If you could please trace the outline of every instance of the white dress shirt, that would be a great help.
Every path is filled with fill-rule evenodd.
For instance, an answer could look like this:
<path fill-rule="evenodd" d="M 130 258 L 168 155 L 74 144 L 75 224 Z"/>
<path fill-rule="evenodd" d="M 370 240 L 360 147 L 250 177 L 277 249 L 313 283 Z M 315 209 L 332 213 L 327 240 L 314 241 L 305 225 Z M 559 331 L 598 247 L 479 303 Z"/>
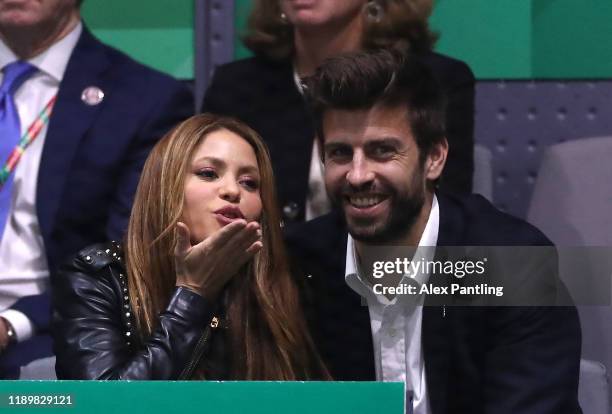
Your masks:
<path fill-rule="evenodd" d="M 14 329 L 18 341 L 23 341 L 34 335 L 32 322 L 22 313 L 8 308 L 21 297 L 39 294 L 47 290 L 49 272 L 44 245 L 38 221 L 36 209 L 37 202 L 36 198 L 37 180 L 41 157 L 47 130 L 46 125 L 36 139 L 25 151 L 14 173 L 11 204 L 4 232 L 0 237 L 0 315 L 10 322 Z M 14 96 L 19 115 L 22 135 L 36 119 L 49 100 L 57 93 L 71 54 L 81 34 L 82 26 L 80 22 L 71 32 L 40 54 L 27 61 L 39 69 L 19 87 Z M 0 69 L 19 59 L 11 49 L 0 39 Z M 0 83 L 3 76 L 0 71 Z M 6 160 L 1 160 L 2 165 Z"/>
<path fill-rule="evenodd" d="M 427 392 L 425 366 L 421 344 L 423 295 L 400 295 L 390 300 L 382 295 L 376 295 L 371 284 L 360 276 L 359 266 L 354 240 L 349 234 L 347 244 L 345 278 L 347 285 L 367 300 L 370 315 L 377 381 L 405 382 L 406 405 L 412 400 L 412 409 L 415 414 L 431 414 Z M 433 249 L 423 247 L 436 246 L 439 229 L 439 208 L 437 199 L 434 194 L 431 211 L 413 260 L 433 260 Z M 421 285 L 428 282 L 429 276 L 426 272 L 414 275 L 413 284 Z M 405 274 L 399 284 L 406 283 L 409 276 Z"/>

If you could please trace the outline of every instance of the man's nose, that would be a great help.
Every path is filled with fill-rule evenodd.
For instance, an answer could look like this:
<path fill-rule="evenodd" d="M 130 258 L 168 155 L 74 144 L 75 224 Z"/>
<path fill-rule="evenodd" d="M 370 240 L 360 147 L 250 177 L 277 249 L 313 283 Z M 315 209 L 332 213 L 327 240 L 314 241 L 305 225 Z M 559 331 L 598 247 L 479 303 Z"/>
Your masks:
<path fill-rule="evenodd" d="M 374 179 L 375 175 L 372 169 L 370 164 L 366 158 L 359 154 L 355 154 L 351 163 L 350 169 L 347 173 L 346 178 L 348 183 L 352 186 L 358 188 L 371 183 Z"/>

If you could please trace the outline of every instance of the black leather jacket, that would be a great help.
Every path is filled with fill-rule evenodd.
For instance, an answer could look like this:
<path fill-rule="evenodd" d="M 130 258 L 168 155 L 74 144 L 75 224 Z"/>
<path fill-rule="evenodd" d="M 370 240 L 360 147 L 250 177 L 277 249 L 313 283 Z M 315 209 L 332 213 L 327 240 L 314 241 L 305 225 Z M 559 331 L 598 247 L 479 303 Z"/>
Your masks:
<path fill-rule="evenodd" d="M 127 281 L 121 247 L 117 242 L 98 244 L 82 250 L 68 263 L 61 267 L 60 271 L 52 280 L 54 312 L 53 320 L 54 350 L 57 356 L 56 369 L 58 379 L 152 379 L 167 380 L 189 378 L 212 335 L 217 337 L 218 318 L 213 316 L 213 306 L 201 296 L 185 288 L 176 288 L 166 309 L 159 317 L 159 322 L 148 339 L 142 341 L 137 333 L 127 289 Z"/>

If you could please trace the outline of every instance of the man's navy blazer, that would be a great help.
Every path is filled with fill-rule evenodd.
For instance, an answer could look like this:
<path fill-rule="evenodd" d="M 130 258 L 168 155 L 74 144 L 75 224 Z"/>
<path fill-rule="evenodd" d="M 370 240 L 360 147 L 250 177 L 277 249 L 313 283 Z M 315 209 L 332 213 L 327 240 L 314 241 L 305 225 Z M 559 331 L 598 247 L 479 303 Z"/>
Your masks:
<path fill-rule="evenodd" d="M 64 260 L 89 244 L 114 239 L 121 239 L 126 228 L 135 191 L 145 159 L 153 146 L 170 128 L 193 113 L 194 105 L 191 91 L 177 80 L 139 64 L 124 54 L 101 43 L 84 26 L 82 33 L 69 60 L 59 91 L 46 136 L 39 169 L 36 198 L 38 220 L 52 277 L 54 269 Z M 11 308 L 20 310 L 30 317 L 39 333 L 48 331 L 50 317 L 50 303 L 48 294 L 21 298 Z M 1 358 L 0 367 L 8 363 L 18 365 L 50 353 L 50 341 L 46 335 L 40 342 L 38 337 L 9 349 Z M 97 87 L 103 91 L 105 97 L 98 105 L 88 105 L 80 97 L 87 87 Z"/>
<path fill-rule="evenodd" d="M 433 414 L 460 413 L 531 414 L 580 413 L 577 398 L 581 336 L 577 313 L 574 307 L 461 307 L 424 306 L 422 325 L 422 351 L 424 356 L 428 396 Z M 374 356 L 368 307 L 362 305 L 361 297 L 345 284 L 345 270 L 347 231 L 340 214 L 335 212 L 312 221 L 292 226 L 285 233 L 296 277 L 305 285 L 304 304 L 314 340 L 333 377 L 338 380 L 375 380 Z M 523 221 L 500 212 L 481 196 L 453 197 L 438 194 L 440 213 L 438 246 L 550 246 L 550 242 L 540 231 Z"/>

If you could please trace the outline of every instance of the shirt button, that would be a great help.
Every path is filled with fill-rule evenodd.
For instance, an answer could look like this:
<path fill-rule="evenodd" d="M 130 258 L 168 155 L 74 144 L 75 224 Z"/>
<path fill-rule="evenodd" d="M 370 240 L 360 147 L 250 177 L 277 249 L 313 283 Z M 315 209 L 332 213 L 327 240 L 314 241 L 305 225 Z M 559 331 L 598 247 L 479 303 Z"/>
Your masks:
<path fill-rule="evenodd" d="M 389 328 L 388 335 L 393 338 L 397 335 L 397 330 L 392 328 L 390 330 Z"/>

